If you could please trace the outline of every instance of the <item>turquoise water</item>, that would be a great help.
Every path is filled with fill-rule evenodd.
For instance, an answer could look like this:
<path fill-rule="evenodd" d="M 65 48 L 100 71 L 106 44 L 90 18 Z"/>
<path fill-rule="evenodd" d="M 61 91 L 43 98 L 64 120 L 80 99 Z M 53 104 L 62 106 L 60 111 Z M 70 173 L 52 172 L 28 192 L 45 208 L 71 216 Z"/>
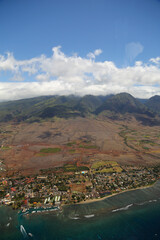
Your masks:
<path fill-rule="evenodd" d="M 21 216 L 10 208 L 0 207 L 0 240 L 20 240 L 24 239 L 47 240 L 104 240 L 108 240 L 112 239 L 119 240 L 156 240 L 160 239 L 160 182 L 153 187 L 146 189 L 132 191 L 115 196 L 102 201 L 88 204 L 84 204 L 73 206 L 66 206 L 62 212 L 55 212 L 35 213 L 28 216 Z M 20 232 L 20 226 L 22 226 Z"/>

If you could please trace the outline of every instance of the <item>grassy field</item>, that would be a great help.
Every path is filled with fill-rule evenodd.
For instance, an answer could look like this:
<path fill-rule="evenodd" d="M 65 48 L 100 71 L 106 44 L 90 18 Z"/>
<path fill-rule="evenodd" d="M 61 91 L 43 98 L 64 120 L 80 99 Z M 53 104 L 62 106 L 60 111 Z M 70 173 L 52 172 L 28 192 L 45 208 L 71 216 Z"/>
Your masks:
<path fill-rule="evenodd" d="M 68 164 L 63 167 L 64 172 L 76 172 L 77 170 L 77 172 L 89 170 L 89 168 L 85 166 L 81 166 L 77 167 L 76 165 Z"/>
<path fill-rule="evenodd" d="M 76 150 L 74 149 L 70 149 L 69 151 L 71 154 L 76 152 Z"/>
<path fill-rule="evenodd" d="M 91 167 L 92 171 L 95 172 L 108 173 L 117 172 L 121 172 L 122 170 L 122 169 L 118 164 L 117 162 L 113 161 L 96 161 L 98 162 L 94 162 Z"/>
<path fill-rule="evenodd" d="M 8 146 L 4 147 L 6 146 L 0 148 L 3 150 L 8 150 L 12 148 Z"/>
<path fill-rule="evenodd" d="M 151 128 L 153 129 L 146 127 L 142 127 L 138 129 L 132 129 L 126 126 L 124 126 L 123 130 L 119 132 L 119 135 L 123 138 L 124 142 L 124 144 L 130 148 L 131 149 L 138 151 L 142 151 L 146 150 L 146 152 L 156 150 L 157 150 L 158 147 L 160 150 L 160 141 L 159 137 L 160 135 L 160 131 L 158 127 L 156 128 Z"/>
<path fill-rule="evenodd" d="M 65 145 L 69 146 L 72 146 L 76 144 L 76 141 L 72 141 L 74 142 L 69 142 Z"/>
<path fill-rule="evenodd" d="M 94 169 L 105 166 L 107 167 L 108 165 L 108 167 L 112 166 L 110 167 L 118 166 L 118 163 L 114 161 L 96 161 L 98 162 L 94 162 L 92 165 L 93 170 Z"/>
<path fill-rule="evenodd" d="M 61 151 L 61 148 L 44 148 L 40 150 L 40 153 L 57 153 Z"/>
<path fill-rule="evenodd" d="M 95 145 L 85 145 L 81 144 L 80 143 L 79 148 L 90 149 L 96 149 L 98 147 Z"/>

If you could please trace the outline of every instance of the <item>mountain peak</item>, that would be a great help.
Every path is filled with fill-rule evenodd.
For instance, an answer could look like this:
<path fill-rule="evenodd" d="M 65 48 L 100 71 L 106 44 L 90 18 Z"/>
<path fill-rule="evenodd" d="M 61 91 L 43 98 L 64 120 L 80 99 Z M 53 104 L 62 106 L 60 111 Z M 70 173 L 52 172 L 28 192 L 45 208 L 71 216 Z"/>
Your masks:
<path fill-rule="evenodd" d="M 145 109 L 146 111 L 146 106 L 140 102 L 130 94 L 123 92 L 125 93 L 120 93 L 113 96 L 105 101 L 101 107 L 100 105 L 100 108 L 96 110 L 97 115 L 98 114 L 103 111 L 106 110 L 112 111 L 114 112 L 121 113 L 123 114 L 128 112 L 129 113 L 143 113 Z"/>

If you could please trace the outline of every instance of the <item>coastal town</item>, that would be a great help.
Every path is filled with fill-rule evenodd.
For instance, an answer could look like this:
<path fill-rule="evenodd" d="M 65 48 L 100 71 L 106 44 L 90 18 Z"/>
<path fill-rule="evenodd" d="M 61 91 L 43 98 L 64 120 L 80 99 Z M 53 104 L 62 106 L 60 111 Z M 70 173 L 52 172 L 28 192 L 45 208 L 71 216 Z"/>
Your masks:
<path fill-rule="evenodd" d="M 16 175 L 12 176 L 0 177 L 0 205 L 11 205 L 15 209 L 19 209 L 23 210 L 32 208 L 41 208 L 45 209 L 57 207 L 60 208 L 66 204 L 71 204 L 82 203 L 102 199 L 122 192 L 130 190 L 149 186 L 155 183 L 159 178 L 159 174 L 160 170 L 159 166 L 147 167 L 119 166 L 116 162 L 102 161 L 97 161 L 89 168 L 85 166 L 78 167 L 74 165 L 69 165 L 53 169 L 41 170 L 39 174 L 28 176 L 24 176 Z"/>
<path fill-rule="evenodd" d="M 139 131 L 130 128 L 125 125 L 118 125 L 117 134 L 115 139 L 122 139 L 124 146 L 118 150 L 110 150 L 114 142 L 110 141 L 104 142 L 100 146 L 93 136 L 85 133 L 82 137 L 77 137 L 73 140 L 67 137 L 63 143 L 56 144 L 44 142 L 47 139 L 51 140 L 51 128 L 58 138 L 62 135 L 57 128 L 53 128 L 52 123 L 41 124 L 39 127 L 45 127 L 42 134 L 40 131 L 35 133 L 35 142 L 29 142 L 29 139 L 25 139 L 26 142 L 21 141 L 22 137 L 33 135 L 35 126 L 25 124 L 21 126 L 15 124 L 5 125 L 1 127 L 0 135 L 1 139 L 0 146 L 0 205 L 10 206 L 15 209 L 25 212 L 31 209 L 35 210 L 40 209 L 44 210 L 49 209 L 60 209 L 65 205 L 69 205 L 97 201 L 127 191 L 151 186 L 158 180 L 160 175 L 159 155 L 159 135 L 157 135 L 157 129 L 149 133 L 147 131 L 140 135 Z M 13 141 L 20 131 L 20 138 L 18 138 L 16 144 L 11 143 L 11 138 Z M 46 126 L 50 126 L 49 131 L 44 131 Z M 26 132 L 22 134 L 22 130 L 26 127 Z M 68 135 L 68 128 L 66 132 Z"/>

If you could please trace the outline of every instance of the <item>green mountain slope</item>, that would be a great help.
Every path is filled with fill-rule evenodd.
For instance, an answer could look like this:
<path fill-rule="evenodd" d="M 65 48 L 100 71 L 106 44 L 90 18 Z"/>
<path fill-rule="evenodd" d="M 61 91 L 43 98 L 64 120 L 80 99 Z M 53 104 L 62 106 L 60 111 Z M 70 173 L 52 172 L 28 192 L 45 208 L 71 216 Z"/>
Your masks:
<path fill-rule="evenodd" d="M 146 101 L 145 105 L 151 110 L 155 112 L 160 114 L 160 96 L 156 95 L 157 96 L 154 96 L 149 99 L 147 100 L 149 101 Z"/>
<path fill-rule="evenodd" d="M 98 116 L 108 111 L 112 114 L 114 120 L 117 113 L 123 117 L 126 114 L 134 115 L 139 121 L 149 123 L 154 123 L 155 113 L 160 113 L 160 96 L 156 96 L 143 103 L 139 100 L 127 93 L 120 93 L 120 94 L 104 96 L 99 96 L 87 95 L 83 97 L 71 95 L 67 96 L 46 96 L 7 102 L 0 103 L 0 122 L 13 121 L 19 122 L 22 121 L 26 121 L 30 122 L 39 121 L 46 119 L 50 119 L 54 117 L 64 118 L 77 117 L 85 117 L 89 115 L 94 114 Z"/>
<path fill-rule="evenodd" d="M 151 114 L 146 106 L 131 95 L 127 93 L 121 93 L 116 95 L 115 95 L 105 101 L 100 107 L 96 109 L 95 113 L 98 114 L 106 110 L 112 111 L 116 113 L 122 113 L 120 114 L 129 113 L 134 113 L 147 114 Z"/>

